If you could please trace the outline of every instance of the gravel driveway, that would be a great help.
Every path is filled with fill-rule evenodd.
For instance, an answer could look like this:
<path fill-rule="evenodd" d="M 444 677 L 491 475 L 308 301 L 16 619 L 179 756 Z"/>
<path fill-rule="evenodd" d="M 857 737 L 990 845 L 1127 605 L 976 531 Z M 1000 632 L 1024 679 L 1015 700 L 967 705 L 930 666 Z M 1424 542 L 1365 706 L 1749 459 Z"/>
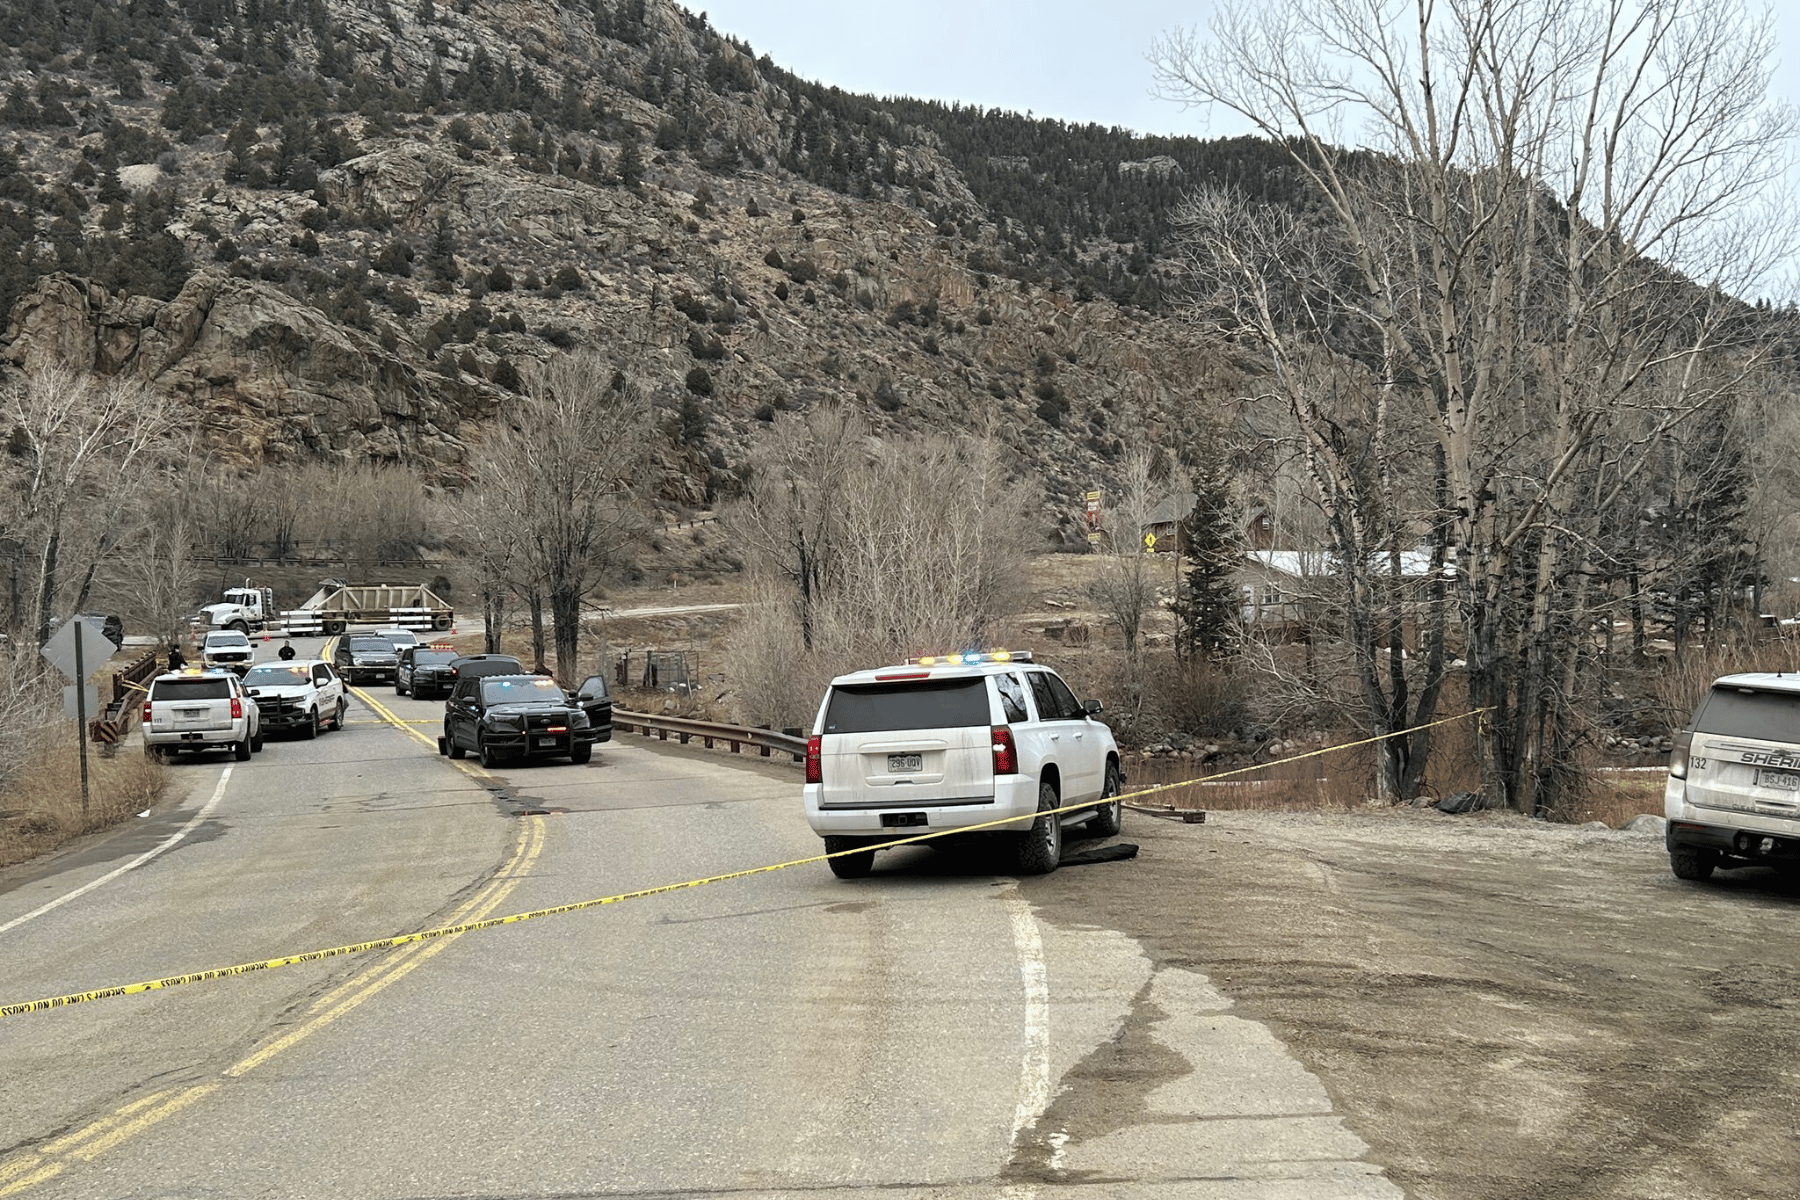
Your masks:
<path fill-rule="evenodd" d="M 1388 1175 L 1417 1200 L 1784 1197 L 1800 1194 L 1800 905 L 1800 877 L 1759 869 L 1719 873 L 1709 885 L 1681 884 L 1669 874 L 1660 836 L 1537 823 L 1511 816 L 1402 810 L 1376 816 L 1218 812 L 1196 827 L 1128 814 L 1124 839 L 1142 844 L 1137 861 L 1068 868 L 1024 885 L 1046 920 L 1106 925 L 1137 937 L 1157 961 L 1196 969 L 1237 1002 L 1236 1015 L 1264 1021 L 1319 1076 Z M 1114 1068 L 1123 1078 L 1144 1067 L 1122 1041 Z"/>

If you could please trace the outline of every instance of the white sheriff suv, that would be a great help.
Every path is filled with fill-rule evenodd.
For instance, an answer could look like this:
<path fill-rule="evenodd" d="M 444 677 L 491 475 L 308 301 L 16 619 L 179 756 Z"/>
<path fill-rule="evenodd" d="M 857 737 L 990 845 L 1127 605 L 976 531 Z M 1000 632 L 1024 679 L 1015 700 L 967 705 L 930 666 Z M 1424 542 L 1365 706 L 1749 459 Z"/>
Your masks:
<path fill-rule="evenodd" d="M 1716 679 L 1687 726 L 1674 740 L 1665 791 L 1666 843 L 1673 874 L 1684 880 L 1705 880 L 1719 867 L 1734 868 L 1759 863 L 1800 867 L 1800 675 L 1745 672 Z"/>
<path fill-rule="evenodd" d="M 833 855 L 829 865 L 841 879 L 867 876 L 878 844 L 931 831 L 978 827 L 1006 843 L 1016 872 L 1041 875 L 1057 868 L 1065 826 L 1083 825 L 1082 836 L 1107 837 L 1120 832 L 1121 803 L 1088 803 L 1119 795 L 1123 780 L 1117 747 L 1097 700 L 1080 701 L 1055 672 L 1033 662 L 1030 653 L 997 651 L 910 659 L 906 664 L 851 673 L 832 680 L 807 743 L 803 797 L 807 820 Z"/>
<path fill-rule="evenodd" d="M 182 750 L 201 751 L 231 749 L 238 761 L 248 761 L 253 753 L 262 749 L 263 742 L 258 705 L 246 695 L 236 674 L 230 671 L 191 668 L 158 676 L 152 680 L 141 714 L 146 754 L 163 760 Z"/>
<path fill-rule="evenodd" d="M 253 698 L 261 713 L 262 726 L 266 733 L 293 732 L 306 739 L 316 738 L 323 728 L 342 730 L 347 709 L 345 684 L 331 663 L 318 659 L 296 659 L 261 663 L 249 669 L 243 680 L 247 694 Z"/>

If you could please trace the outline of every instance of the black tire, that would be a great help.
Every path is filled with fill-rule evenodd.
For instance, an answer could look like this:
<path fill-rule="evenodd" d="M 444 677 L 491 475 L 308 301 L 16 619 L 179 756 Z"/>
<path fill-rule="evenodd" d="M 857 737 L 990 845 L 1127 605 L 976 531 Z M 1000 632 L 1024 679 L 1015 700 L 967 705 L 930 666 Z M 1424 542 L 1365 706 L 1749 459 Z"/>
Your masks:
<path fill-rule="evenodd" d="M 862 839 L 838 836 L 828 836 L 823 839 L 826 854 L 841 854 L 841 856 L 829 859 L 828 864 L 834 875 L 841 879 L 858 879 L 867 877 L 871 872 L 875 854 L 873 849 L 859 849 L 865 845 Z M 841 853 L 860 850 L 855 853 Z"/>
<path fill-rule="evenodd" d="M 463 759 L 466 753 L 465 749 L 456 741 L 449 731 L 448 726 L 446 726 L 445 740 L 447 745 L 447 756 L 452 759 Z"/>
<path fill-rule="evenodd" d="M 404 696 L 408 695 L 408 690 L 396 676 L 394 684 L 394 691 L 397 696 Z"/>
<path fill-rule="evenodd" d="M 571 748 L 570 761 L 577 765 L 587 764 L 591 759 L 593 747 L 591 743 L 580 743 Z"/>
<path fill-rule="evenodd" d="M 249 631 L 248 624 L 242 620 L 235 620 L 227 624 L 226 628 L 247 635 Z"/>
<path fill-rule="evenodd" d="M 446 631 L 452 628 L 453 623 L 452 618 L 449 614 L 436 614 L 433 619 L 433 629 L 439 631 Z"/>
<path fill-rule="evenodd" d="M 1719 864 L 1718 855 L 1709 851 L 1687 850 L 1670 850 L 1669 855 L 1672 873 L 1679 879 L 1689 881 L 1707 881 Z"/>
<path fill-rule="evenodd" d="M 333 720 L 332 727 L 335 732 L 344 730 L 344 724 L 347 711 L 347 700 L 340 697 Z"/>
<path fill-rule="evenodd" d="M 259 726 L 257 734 L 251 740 L 250 746 L 253 753 L 262 751 L 264 744 L 264 739 Z"/>
<path fill-rule="evenodd" d="M 1087 836 L 1104 838 L 1118 835 L 1122 826 L 1122 802 L 1116 799 L 1120 791 L 1120 774 L 1116 763 L 1109 761 L 1105 770 L 1102 797 L 1116 797 L 1111 803 L 1096 805 L 1094 809 L 1095 815 L 1087 824 L 1085 832 Z"/>
<path fill-rule="evenodd" d="M 447 756 L 449 752 L 449 745 L 446 737 L 440 736 L 437 740 L 437 749 L 440 756 Z"/>
<path fill-rule="evenodd" d="M 316 705 L 310 712 L 308 721 L 301 728 L 301 736 L 307 740 L 313 740 L 319 736 L 321 725 Z"/>
<path fill-rule="evenodd" d="M 1014 850 L 1016 873 L 1022 875 L 1038 875 L 1047 874 L 1055 870 L 1060 860 L 1062 838 L 1058 795 L 1054 785 L 1046 781 L 1040 785 L 1038 816 L 1026 833 L 1016 839 Z"/>
<path fill-rule="evenodd" d="M 241 762 L 250 760 L 253 750 L 250 737 L 246 736 L 243 740 L 234 744 L 233 748 L 235 760 Z"/>
<path fill-rule="evenodd" d="M 485 741 L 478 733 L 477 738 L 477 755 L 481 766 L 485 769 L 492 769 L 498 766 L 501 761 L 500 755 L 486 745 Z"/>

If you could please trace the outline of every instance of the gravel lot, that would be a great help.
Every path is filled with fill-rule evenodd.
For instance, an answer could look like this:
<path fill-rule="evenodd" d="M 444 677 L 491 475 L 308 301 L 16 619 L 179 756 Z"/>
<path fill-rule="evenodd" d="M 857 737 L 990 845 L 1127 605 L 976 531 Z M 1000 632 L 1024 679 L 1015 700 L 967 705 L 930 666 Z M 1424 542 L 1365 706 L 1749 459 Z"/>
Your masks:
<path fill-rule="evenodd" d="M 1709 885 L 1681 884 L 1669 874 L 1660 835 L 1549 825 L 1496 814 L 1455 817 L 1407 809 L 1377 816 L 1222 811 L 1191 827 L 1128 813 L 1124 839 L 1142 844 L 1137 861 L 1069 868 L 1024 885 L 1047 920 L 1109 926 L 1135 936 L 1158 961 L 1199 970 L 1237 1003 L 1237 1014 L 1266 1022 L 1321 1079 L 1388 1175 L 1417 1200 L 1778 1197 L 1800 1193 L 1800 927 L 1794 921 L 1800 878 L 1760 869 L 1719 873 Z M 1133 1062 L 1132 1042 L 1121 1040 L 1113 1068 L 1123 1079 L 1151 1065 Z"/>

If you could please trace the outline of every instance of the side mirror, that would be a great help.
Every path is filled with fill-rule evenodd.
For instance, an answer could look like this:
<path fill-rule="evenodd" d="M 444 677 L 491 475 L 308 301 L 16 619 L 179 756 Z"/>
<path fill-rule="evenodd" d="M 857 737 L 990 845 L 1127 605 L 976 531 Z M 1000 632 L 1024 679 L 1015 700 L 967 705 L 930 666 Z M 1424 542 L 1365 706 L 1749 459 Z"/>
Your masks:
<path fill-rule="evenodd" d="M 1096 715 L 1103 711 L 1103 705 L 1101 701 L 1097 699 L 1089 699 L 1083 702 L 1082 708 L 1084 713 L 1088 715 Z"/>
<path fill-rule="evenodd" d="M 245 688 L 245 694 L 253 697 L 260 694 L 260 689 L 256 688 Z"/>

